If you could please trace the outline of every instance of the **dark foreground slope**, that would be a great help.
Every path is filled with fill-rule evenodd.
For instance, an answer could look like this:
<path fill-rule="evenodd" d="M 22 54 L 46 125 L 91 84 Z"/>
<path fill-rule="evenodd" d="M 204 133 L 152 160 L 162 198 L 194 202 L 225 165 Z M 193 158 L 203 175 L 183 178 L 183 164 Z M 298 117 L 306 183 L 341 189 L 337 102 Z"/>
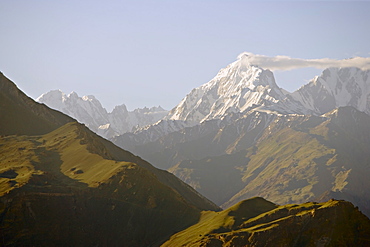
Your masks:
<path fill-rule="evenodd" d="M 66 116 L 34 102 L 22 93 L 9 81 L 3 78 L 0 85 L 3 90 L 0 95 L 1 109 L 1 118 L 6 120 L 7 126 L 2 120 L 0 145 L 0 239 L 3 246 L 157 246 L 175 232 L 181 230 L 197 221 L 202 210 L 219 210 L 216 206 L 201 196 L 170 173 L 159 170 L 137 157 L 117 147 Z M 33 129 L 37 125 L 37 132 Z M 10 114 L 14 120 L 8 117 Z"/>
<path fill-rule="evenodd" d="M 200 221 L 187 229 L 172 236 L 172 238 L 161 246 L 201 246 L 205 247 L 238 246 L 355 246 L 370 246 L 370 220 L 355 208 L 351 203 L 344 201 L 331 200 L 324 203 L 306 203 L 298 205 L 294 204 L 282 206 L 278 206 L 261 198 L 253 198 L 241 202 L 221 212 L 204 212 Z"/>
<path fill-rule="evenodd" d="M 69 122 L 76 121 L 71 118 L 57 111 L 53 110 L 42 104 L 37 104 L 16 87 L 16 85 L 7 78 L 0 72 L 0 115 L 1 119 L 0 124 L 0 135 L 18 134 L 19 135 L 35 135 L 47 133 Z"/>

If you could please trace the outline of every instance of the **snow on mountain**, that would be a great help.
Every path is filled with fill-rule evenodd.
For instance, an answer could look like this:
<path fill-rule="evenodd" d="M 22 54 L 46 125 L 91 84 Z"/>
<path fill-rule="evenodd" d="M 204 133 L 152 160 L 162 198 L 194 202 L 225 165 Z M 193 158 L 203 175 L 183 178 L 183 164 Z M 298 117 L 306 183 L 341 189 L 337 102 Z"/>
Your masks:
<path fill-rule="evenodd" d="M 127 133 L 114 139 L 113 142 L 124 148 L 134 152 L 133 146 L 155 141 L 162 136 L 178 131 L 186 127 L 191 127 L 207 121 L 218 119 L 223 119 L 231 113 L 247 113 L 254 109 L 258 111 L 275 114 L 301 114 L 310 113 L 298 102 L 290 99 L 286 97 L 287 92 L 276 85 L 273 73 L 269 70 L 265 70 L 249 63 L 248 55 L 244 53 L 238 57 L 237 61 L 230 64 L 219 72 L 213 79 L 201 86 L 192 90 L 176 107 L 172 109 L 164 119 L 155 124 L 141 128 L 137 128 L 133 133 Z"/>
<path fill-rule="evenodd" d="M 290 102 L 285 95 L 284 91 L 276 85 L 273 73 L 269 70 L 265 70 L 259 67 L 249 63 L 248 54 L 243 54 L 238 57 L 237 61 L 233 62 L 225 68 L 220 70 L 216 76 L 206 84 L 194 89 L 173 109 L 169 113 L 166 119 L 175 120 L 182 120 L 190 122 L 199 123 L 203 121 L 214 119 L 220 119 L 229 113 L 242 112 L 249 108 L 258 106 L 262 109 L 267 110 L 276 111 L 280 113 L 305 113 L 305 109 L 294 101 Z"/>
<path fill-rule="evenodd" d="M 358 68 L 328 68 L 323 71 L 321 75 L 316 77 L 307 84 L 291 94 L 290 95 L 293 99 L 300 102 L 305 107 L 313 111 L 317 114 L 322 114 L 342 106 L 351 106 L 370 115 L 370 70 L 365 71 Z"/>
<path fill-rule="evenodd" d="M 67 94 L 59 90 L 55 90 L 45 93 L 36 99 L 39 103 L 43 103 L 54 109 L 58 110 L 74 118 L 80 122 L 83 123 L 92 130 L 102 136 L 108 138 L 119 135 L 137 128 L 155 123 L 164 117 L 169 112 L 160 107 L 137 109 L 133 111 L 128 111 L 125 105 L 116 106 L 112 112 L 108 113 L 105 108 L 103 108 L 101 104 L 95 97 L 91 95 L 80 97 L 74 92 Z"/>
<path fill-rule="evenodd" d="M 178 131 L 187 127 L 192 126 L 185 121 L 179 120 L 164 120 L 162 119 L 156 123 L 142 127 L 138 128 L 132 132 L 127 132 L 121 135 L 113 137 L 114 138 L 109 139 L 118 146 L 124 149 L 136 154 L 135 150 L 135 146 L 150 142 L 156 141 L 161 137 L 168 134 Z"/>
<path fill-rule="evenodd" d="M 74 92 L 68 95 L 58 90 L 44 94 L 36 100 L 67 114 L 86 124 L 90 129 L 107 138 L 117 137 L 113 141 L 121 145 L 140 145 L 148 142 L 152 142 L 170 133 L 208 121 L 217 119 L 222 120 L 231 113 L 243 116 L 254 111 L 277 115 L 297 114 L 304 115 L 309 114 L 320 115 L 341 106 L 352 106 L 359 110 L 370 114 L 370 71 L 365 71 L 355 68 L 332 68 L 324 70 L 321 76 L 316 77 L 309 83 L 292 94 L 277 86 L 272 72 L 259 67 L 251 63 L 247 53 L 242 53 L 237 60 L 221 70 L 213 79 L 199 87 L 194 89 L 174 108 L 168 112 L 159 107 L 139 109 L 129 112 L 125 105 L 116 106 L 109 114 L 93 95 L 80 97 Z"/>

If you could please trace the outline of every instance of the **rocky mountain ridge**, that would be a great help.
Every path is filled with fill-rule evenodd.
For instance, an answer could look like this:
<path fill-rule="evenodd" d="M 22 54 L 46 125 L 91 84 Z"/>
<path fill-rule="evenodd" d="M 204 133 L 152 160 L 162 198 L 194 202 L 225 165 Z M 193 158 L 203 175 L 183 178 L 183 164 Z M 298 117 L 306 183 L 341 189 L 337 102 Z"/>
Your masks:
<path fill-rule="evenodd" d="M 194 89 L 175 107 L 162 119 L 160 124 L 151 125 L 136 129 L 133 133 L 136 139 L 130 133 L 115 137 L 114 141 L 118 144 L 134 141 L 134 145 L 142 145 L 155 140 L 172 132 L 179 131 L 186 127 L 192 127 L 207 121 L 226 118 L 230 114 L 246 115 L 250 110 L 278 115 L 296 114 L 303 115 L 319 115 L 342 106 L 352 106 L 361 111 L 370 114 L 370 70 L 364 71 L 357 68 L 330 68 L 323 71 L 321 75 L 316 77 L 296 91 L 291 93 L 277 86 L 272 72 L 249 63 L 247 55 L 243 55 L 223 69 L 211 80 L 199 87 Z"/>
<path fill-rule="evenodd" d="M 129 112 L 124 104 L 115 107 L 112 112 L 108 112 L 95 97 L 91 95 L 80 97 L 74 92 L 67 94 L 59 90 L 53 90 L 43 94 L 35 100 L 38 102 L 43 103 L 56 110 L 58 110 L 76 119 L 80 122 L 84 124 L 96 133 L 106 138 L 110 138 L 134 130 L 134 129 L 155 123 L 164 117 L 167 113 L 167 111 L 160 107 L 145 108 L 141 109 L 139 108 Z"/>

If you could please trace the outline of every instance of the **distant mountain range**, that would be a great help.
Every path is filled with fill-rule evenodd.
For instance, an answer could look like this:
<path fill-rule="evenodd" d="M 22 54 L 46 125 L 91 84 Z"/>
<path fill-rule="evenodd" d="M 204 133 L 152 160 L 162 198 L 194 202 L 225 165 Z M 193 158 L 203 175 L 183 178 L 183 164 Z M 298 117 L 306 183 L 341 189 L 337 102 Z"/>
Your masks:
<path fill-rule="evenodd" d="M 96 133 L 106 138 L 110 138 L 128 132 L 135 130 L 137 128 L 156 123 L 158 121 L 164 117 L 169 112 L 160 107 L 137 109 L 129 112 L 124 104 L 115 107 L 112 112 L 108 112 L 95 97 L 91 95 L 80 97 L 74 92 L 67 94 L 59 90 L 54 90 L 47 93 L 45 93 L 36 99 L 37 102 L 45 104 L 54 109 L 62 112 L 76 119 L 80 122 L 85 124 L 89 128 Z"/>
<path fill-rule="evenodd" d="M 225 68 L 220 70 L 218 74 L 206 84 L 194 89 L 175 107 L 171 111 L 167 111 L 160 107 L 145 108 L 128 111 L 125 105 L 116 106 L 110 114 L 93 95 L 80 97 L 74 92 L 66 94 L 56 89 L 40 96 L 36 100 L 64 113 L 76 119 L 103 137 L 110 139 L 114 138 L 115 142 L 128 149 L 133 148 L 124 146 L 123 142 L 134 141 L 133 145 L 140 145 L 144 143 L 154 141 L 160 137 L 187 127 L 191 127 L 210 120 L 220 120 L 232 114 L 238 114 L 247 112 L 251 110 L 279 114 L 320 115 L 342 106 L 351 106 L 370 115 L 370 71 L 363 71 L 357 68 L 330 68 L 323 71 L 321 75 L 316 77 L 296 91 L 291 93 L 277 86 L 272 72 L 249 64 L 247 55 L 243 55 Z"/>
<path fill-rule="evenodd" d="M 190 109 L 186 107 L 177 109 L 189 110 L 189 114 L 177 114 L 176 108 L 159 122 L 112 139 L 118 141 L 128 137 L 132 140 L 129 146 L 155 162 L 156 166 L 165 167 L 227 209 L 223 210 L 169 172 L 156 168 L 146 161 L 116 146 L 66 115 L 30 99 L 9 80 L 0 73 L 0 243 L 5 246 L 263 246 L 269 245 L 292 246 L 369 246 L 370 220 L 349 202 L 333 200 L 323 203 L 296 203 L 309 200 L 324 201 L 333 197 L 344 197 L 359 206 L 361 211 L 366 212 L 369 202 L 369 134 L 370 116 L 350 106 L 337 108 L 320 115 L 293 98 L 285 97 L 275 88 L 270 72 L 257 68 L 255 73 L 244 72 L 253 78 L 244 90 L 254 100 L 239 101 L 239 110 L 231 103 L 214 115 L 211 104 L 222 104 L 223 93 L 206 102 L 204 97 Z M 62 107 L 65 102 L 79 102 L 77 106 L 72 106 L 76 113 L 89 119 L 104 116 L 92 109 L 98 109 L 100 104 L 90 96 L 81 98 L 74 94 L 67 96 L 60 92 L 54 92 L 62 96 Z M 259 197 L 246 199 L 259 194 L 271 199 L 274 203 Z M 278 206 L 276 202 L 282 204 L 289 201 L 295 204 Z M 302 115 L 300 111 L 308 112 L 313 114 Z M 100 122 L 94 119 L 97 127 Z M 269 83 L 263 82 L 266 77 Z"/>
<path fill-rule="evenodd" d="M 250 111 L 264 112 L 275 115 L 297 114 L 302 115 L 320 115 L 342 106 L 351 106 L 370 115 L 370 71 L 364 71 L 357 68 L 330 68 L 323 71 L 321 75 L 316 77 L 308 83 L 293 93 L 289 93 L 285 90 L 278 87 L 276 83 L 272 72 L 249 64 L 245 54 L 222 70 L 209 82 L 193 90 L 159 122 L 115 137 L 113 142 L 136 153 L 134 146 L 142 145 L 146 143 L 155 141 L 161 137 L 173 132 L 214 120 L 223 121 L 233 115 L 233 122 L 236 115 L 243 116 Z"/>
<path fill-rule="evenodd" d="M 327 200 L 331 194 L 334 198 L 349 200 L 360 207 L 366 214 L 370 215 L 370 196 L 367 192 L 370 186 L 367 178 L 370 174 L 368 166 L 370 158 L 369 136 L 370 130 L 370 71 L 364 71 L 357 68 L 329 68 L 292 94 L 278 87 L 271 71 L 249 64 L 248 56 L 244 55 L 223 69 L 209 82 L 193 90 L 160 121 L 111 138 L 115 144 L 144 158 L 157 167 L 168 170 L 219 205 L 226 208 L 241 200 L 256 196 L 260 196 L 277 203 L 302 203 L 308 200 Z"/>
<path fill-rule="evenodd" d="M 370 71 L 365 71 L 355 68 L 330 68 L 293 93 L 288 93 L 276 85 L 272 72 L 249 64 L 247 57 L 242 57 L 223 69 L 209 82 L 193 90 L 163 119 L 157 123 L 113 138 L 114 143 L 144 158 L 157 167 L 167 169 L 195 188 L 216 203 L 225 208 L 241 200 L 255 196 L 260 196 L 277 203 L 301 203 L 308 200 L 331 199 L 324 195 L 330 195 L 338 199 L 347 199 L 359 206 L 366 214 L 370 215 L 370 194 L 366 194 L 370 187 L 368 182 L 370 153 L 369 137 L 370 129 Z"/>

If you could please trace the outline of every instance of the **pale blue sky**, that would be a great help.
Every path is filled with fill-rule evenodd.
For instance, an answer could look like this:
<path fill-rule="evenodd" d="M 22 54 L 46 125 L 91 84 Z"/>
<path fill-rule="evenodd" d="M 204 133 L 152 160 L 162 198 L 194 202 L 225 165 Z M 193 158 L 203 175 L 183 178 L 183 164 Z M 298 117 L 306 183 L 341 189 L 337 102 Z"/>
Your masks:
<path fill-rule="evenodd" d="M 343 59 L 355 56 L 370 57 L 370 2 L 342 2 L 328 1 L 324 2 L 240 1 L 160 1 L 100 1 L 0 0 L 0 70 L 17 84 L 25 93 L 34 98 L 52 89 L 60 89 L 67 93 L 75 90 L 80 96 L 94 94 L 109 111 L 113 106 L 125 103 L 130 110 L 139 107 L 160 105 L 168 109 L 174 107 L 192 88 L 200 86 L 214 77 L 219 70 L 235 60 L 238 55 L 245 51 L 268 56 L 282 55 L 305 59 L 324 58 Z M 290 91 L 296 89 L 321 71 L 317 69 L 302 69 L 275 73 L 278 85 Z"/>

